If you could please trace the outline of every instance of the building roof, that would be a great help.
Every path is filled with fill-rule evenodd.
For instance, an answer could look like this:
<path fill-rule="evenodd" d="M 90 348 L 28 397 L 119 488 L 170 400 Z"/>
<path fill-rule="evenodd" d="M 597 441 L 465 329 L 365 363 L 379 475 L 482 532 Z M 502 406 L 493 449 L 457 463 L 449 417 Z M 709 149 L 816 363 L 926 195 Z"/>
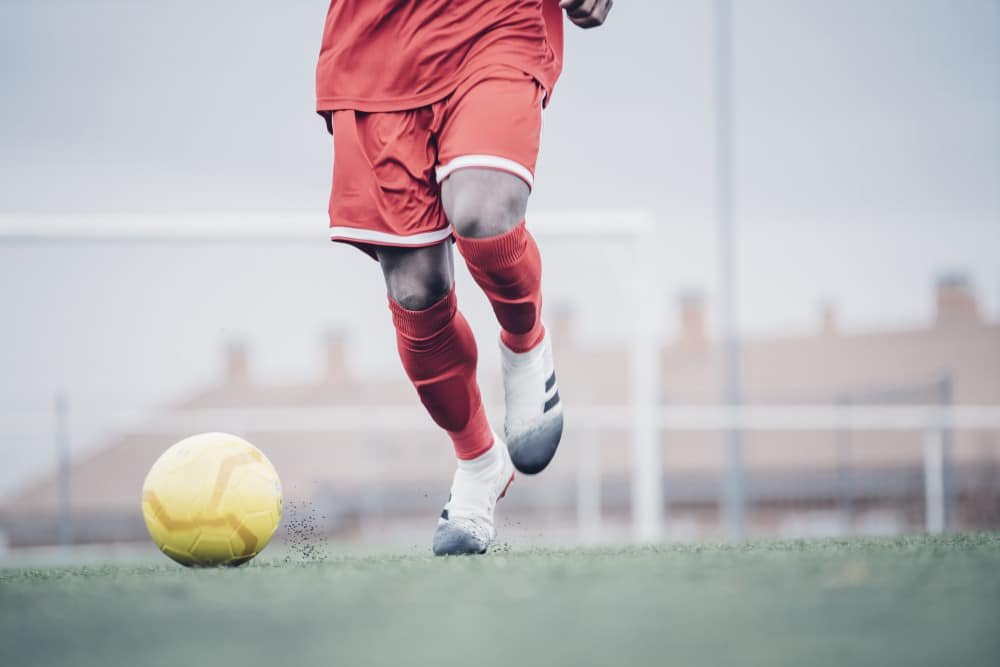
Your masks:
<path fill-rule="evenodd" d="M 825 310 L 820 329 L 809 335 L 744 341 L 741 352 L 745 400 L 752 403 L 830 404 L 839 402 L 934 403 L 945 400 L 961 403 L 1000 404 L 1000 325 L 981 319 L 967 284 L 949 279 L 938 288 L 938 311 L 934 323 L 907 330 L 855 333 L 840 331 L 831 310 Z M 329 488 L 363 495 L 366 489 L 396 485 L 439 495 L 454 467 L 449 441 L 428 419 L 425 427 L 402 431 L 274 432 L 241 433 L 266 452 L 279 470 L 289 497 L 310 498 Z M 236 344 L 226 349 L 226 374 L 221 380 L 164 411 L 164 415 L 193 410 L 367 406 L 416 407 L 416 394 L 402 375 L 391 381 L 358 378 L 351 372 L 345 340 L 333 335 L 326 342 L 326 370 L 320 382 L 278 385 L 254 378 L 247 350 Z M 167 445 L 189 434 L 141 433 L 141 429 L 114 439 L 92 455 L 73 463 L 71 495 L 76 512 L 135 512 L 145 473 Z M 590 404 L 611 405 L 628 403 L 629 350 L 623 345 L 585 346 L 575 337 L 571 315 L 563 311 L 550 319 L 562 392 L 570 414 Z M 719 402 L 721 369 L 717 347 L 708 338 L 702 299 L 687 294 L 682 304 L 679 334 L 661 346 L 662 401 L 673 404 L 710 404 Z M 832 434 L 754 433 L 748 440 L 748 465 L 771 470 L 807 470 L 836 465 Z M 665 442 L 665 464 L 672 473 L 716 474 L 722 464 L 721 440 L 713 433 L 675 435 Z M 6 512 L 55 512 L 58 480 L 52 475 L 20 491 L 4 503 Z M 910 441 L 881 435 L 879 448 L 857 448 L 853 456 L 870 458 L 871 465 L 913 460 L 920 454 Z M 621 455 L 622 434 L 599 433 L 601 469 L 605 476 L 627 475 L 629 457 Z M 572 479 L 576 449 L 564 446 L 560 464 L 546 475 Z M 500 378 L 480 368 L 480 377 L 497 387 Z"/>

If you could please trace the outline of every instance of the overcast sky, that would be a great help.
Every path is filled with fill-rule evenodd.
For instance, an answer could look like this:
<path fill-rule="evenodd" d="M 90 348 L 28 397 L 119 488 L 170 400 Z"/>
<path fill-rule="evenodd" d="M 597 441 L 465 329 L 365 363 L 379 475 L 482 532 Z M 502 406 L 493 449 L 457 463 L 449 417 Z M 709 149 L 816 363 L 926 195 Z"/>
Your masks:
<path fill-rule="evenodd" d="M 36 221 L 38 215 L 91 216 L 78 224 L 100 224 L 102 214 L 129 214 L 142 226 L 155 214 L 292 212 L 315 217 L 317 247 L 189 248 L 0 245 L 0 413 L 45 409 L 58 386 L 92 401 L 92 442 L 109 408 L 144 408 L 183 394 L 215 376 L 221 342 L 236 334 L 250 340 L 263 375 L 300 378 L 315 367 L 321 331 L 336 326 L 354 336 L 357 367 L 374 373 L 398 372 L 378 272 L 361 254 L 321 242 L 330 174 L 330 140 L 313 109 L 313 73 L 326 5 L 321 0 L 140 3 L 129 0 L 2 0 L 0 9 L 0 222 Z M 1000 318 L 1000 3 L 995 0 L 736 0 L 734 13 L 736 198 L 741 325 L 750 334 L 809 330 L 820 299 L 833 299 L 849 329 L 917 326 L 930 318 L 930 285 L 941 270 L 969 271 L 987 313 Z M 584 33 L 567 24 L 566 68 L 546 118 L 532 209 L 632 208 L 652 210 L 660 229 L 664 302 L 686 287 L 715 290 L 712 4 L 704 0 L 618 2 L 606 27 Z M 546 275 L 555 300 L 574 302 L 588 336 L 615 336 L 610 308 L 629 308 L 629 299 L 608 299 L 554 250 Z M 26 428 L 0 433 L 0 451 L 12 465 L 0 466 L 0 493 L 51 461 L 42 433 Z M 467 306 L 483 335 L 494 335 L 485 304 L 469 290 Z"/>

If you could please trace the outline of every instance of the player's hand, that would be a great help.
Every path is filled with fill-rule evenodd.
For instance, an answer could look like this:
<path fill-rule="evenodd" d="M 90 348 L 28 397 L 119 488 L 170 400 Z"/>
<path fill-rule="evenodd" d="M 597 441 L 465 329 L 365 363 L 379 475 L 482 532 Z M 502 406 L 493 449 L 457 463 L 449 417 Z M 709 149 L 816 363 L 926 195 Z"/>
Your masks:
<path fill-rule="evenodd" d="M 579 27 L 590 28 L 602 25 L 605 21 L 613 5 L 613 0 L 560 0 L 560 5 L 566 12 L 570 20 Z"/>

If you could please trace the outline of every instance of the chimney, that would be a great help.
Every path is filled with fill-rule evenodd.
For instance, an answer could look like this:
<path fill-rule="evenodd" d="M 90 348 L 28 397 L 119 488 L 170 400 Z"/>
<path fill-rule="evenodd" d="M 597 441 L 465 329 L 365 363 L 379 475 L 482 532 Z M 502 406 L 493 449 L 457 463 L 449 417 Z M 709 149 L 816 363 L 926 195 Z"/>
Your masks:
<path fill-rule="evenodd" d="M 325 365 L 323 378 L 325 382 L 330 383 L 346 380 L 349 375 L 347 359 L 347 346 L 346 337 L 341 331 L 331 331 L 326 334 L 324 342 Z"/>
<path fill-rule="evenodd" d="M 822 302 L 820 308 L 820 334 L 826 336 L 832 336 L 839 334 L 839 328 L 837 323 L 835 306 L 831 301 L 827 300 Z"/>
<path fill-rule="evenodd" d="M 679 298 L 680 310 L 680 316 L 679 343 L 684 346 L 702 348 L 707 348 L 709 344 L 705 311 L 705 302 L 703 294 L 699 291 L 691 290 L 681 293 Z"/>
<path fill-rule="evenodd" d="M 980 321 L 978 306 L 968 276 L 964 273 L 956 272 L 942 275 L 938 278 L 936 286 L 936 324 L 975 323 Z"/>
<path fill-rule="evenodd" d="M 225 354 L 225 379 L 227 384 L 233 385 L 248 384 L 250 379 L 250 371 L 249 356 L 246 344 L 241 340 L 232 340 L 227 344 Z"/>

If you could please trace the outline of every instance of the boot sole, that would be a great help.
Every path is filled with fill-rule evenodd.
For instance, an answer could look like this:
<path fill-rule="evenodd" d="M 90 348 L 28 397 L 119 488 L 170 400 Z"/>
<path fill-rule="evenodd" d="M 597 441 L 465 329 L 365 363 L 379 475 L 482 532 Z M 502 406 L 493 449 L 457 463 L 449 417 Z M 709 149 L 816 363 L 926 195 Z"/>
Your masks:
<path fill-rule="evenodd" d="M 480 540 L 456 527 L 446 523 L 438 526 L 435 532 L 432 549 L 435 556 L 480 555 L 486 553 L 489 544 L 483 544 Z M 504 498 L 516 475 L 512 473 L 497 500 Z"/>

